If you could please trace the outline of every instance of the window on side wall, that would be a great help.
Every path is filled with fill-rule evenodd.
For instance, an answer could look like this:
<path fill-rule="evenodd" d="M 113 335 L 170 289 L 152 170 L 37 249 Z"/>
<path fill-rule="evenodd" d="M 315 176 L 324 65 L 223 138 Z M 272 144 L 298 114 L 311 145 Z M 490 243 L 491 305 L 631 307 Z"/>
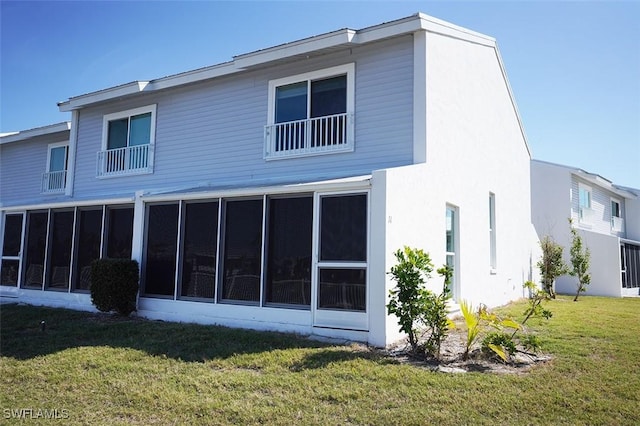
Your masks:
<path fill-rule="evenodd" d="M 579 205 L 579 221 L 582 223 L 591 223 L 593 214 L 592 205 L 592 196 L 590 187 L 579 183 L 578 191 Z"/>
<path fill-rule="evenodd" d="M 47 165 L 45 173 L 42 176 L 41 191 L 44 193 L 57 193 L 64 192 L 66 185 L 68 154 L 68 142 L 52 144 L 48 145 Z"/>
<path fill-rule="evenodd" d="M 491 193 L 489 195 L 489 227 L 490 249 L 490 267 L 492 272 L 495 272 L 497 265 L 496 232 L 496 221 L 495 198 L 495 194 Z"/>
<path fill-rule="evenodd" d="M 451 280 L 450 288 L 453 299 L 457 301 L 460 297 L 457 283 L 459 274 L 458 267 L 458 208 L 447 204 L 446 209 L 446 226 L 445 231 L 446 237 L 445 241 L 446 259 L 446 265 L 452 268 L 453 274 Z"/>
<path fill-rule="evenodd" d="M 272 159 L 350 151 L 353 151 L 354 73 L 354 63 L 327 69 L 271 81 L 269 83 L 269 110 L 268 123 L 265 129 L 265 159 Z"/>
<path fill-rule="evenodd" d="M 118 176 L 132 174 L 151 173 L 153 169 L 153 149 L 155 141 L 155 125 L 156 105 L 152 105 L 121 112 L 105 115 L 103 121 L 103 133 L 102 150 L 98 152 L 97 177 Z"/>

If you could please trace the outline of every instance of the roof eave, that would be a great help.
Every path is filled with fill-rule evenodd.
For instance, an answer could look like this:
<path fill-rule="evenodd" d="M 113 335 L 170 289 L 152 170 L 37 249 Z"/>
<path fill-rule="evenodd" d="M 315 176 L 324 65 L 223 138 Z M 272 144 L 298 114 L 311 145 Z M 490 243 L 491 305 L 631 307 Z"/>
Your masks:
<path fill-rule="evenodd" d="M 5 144 L 24 140 L 46 135 L 69 131 L 71 127 L 71 123 L 68 121 L 58 123 L 22 131 L 16 132 L 0 137 L 0 144 Z"/>
<path fill-rule="evenodd" d="M 149 83 L 148 81 L 135 81 L 130 83 L 125 84 L 82 95 L 70 98 L 67 101 L 59 102 L 58 105 L 60 112 L 67 112 L 75 110 L 91 104 L 139 93 L 145 90 L 145 89 Z"/>

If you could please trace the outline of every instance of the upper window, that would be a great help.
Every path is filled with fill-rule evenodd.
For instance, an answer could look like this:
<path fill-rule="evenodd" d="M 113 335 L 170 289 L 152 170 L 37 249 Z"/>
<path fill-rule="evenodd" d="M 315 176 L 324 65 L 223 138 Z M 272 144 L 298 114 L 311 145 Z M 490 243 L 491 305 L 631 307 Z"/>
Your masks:
<path fill-rule="evenodd" d="M 68 156 L 68 142 L 53 144 L 48 145 L 48 155 L 46 172 L 43 173 L 42 180 L 41 191 L 44 193 L 53 193 L 64 192 L 66 185 L 67 166 Z"/>
<path fill-rule="evenodd" d="M 591 206 L 591 188 L 585 185 L 579 184 L 578 192 L 579 198 L 579 218 L 581 222 L 590 222 L 592 213 Z"/>
<path fill-rule="evenodd" d="M 621 202 L 615 199 L 611 199 L 611 230 L 614 232 L 623 232 L 623 222 L 621 210 Z"/>
<path fill-rule="evenodd" d="M 153 171 L 153 147 L 155 136 L 155 121 L 156 105 L 144 107 L 112 114 L 104 115 L 102 151 L 98 152 L 98 177 L 117 176 L 128 174 L 149 173 Z"/>
<path fill-rule="evenodd" d="M 614 217 L 621 218 L 621 211 L 620 202 L 612 199 L 611 202 L 611 216 Z"/>
<path fill-rule="evenodd" d="M 270 159 L 297 156 L 349 151 L 353 150 L 354 71 L 354 64 L 349 64 L 319 71 L 271 81 L 269 85 L 269 111 L 268 124 L 265 129 L 265 158 Z"/>

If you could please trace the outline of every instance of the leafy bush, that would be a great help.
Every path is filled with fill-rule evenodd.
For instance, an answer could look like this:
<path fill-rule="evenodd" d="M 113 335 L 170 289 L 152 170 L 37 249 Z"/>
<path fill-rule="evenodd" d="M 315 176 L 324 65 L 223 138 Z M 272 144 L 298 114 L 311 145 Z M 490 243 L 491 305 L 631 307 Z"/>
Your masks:
<path fill-rule="evenodd" d="M 90 289 L 92 302 L 98 310 L 105 312 L 115 311 L 124 316 L 128 316 L 132 312 L 136 310 L 136 300 L 138 289 L 138 283 L 139 269 L 137 261 L 126 259 L 116 259 L 104 258 L 93 261 L 91 265 L 91 284 Z"/>
<path fill-rule="evenodd" d="M 463 354 L 463 359 L 468 359 L 472 347 L 484 332 L 490 327 L 501 332 L 506 328 L 514 329 L 514 335 L 517 330 L 521 329 L 521 325 L 510 318 L 501 318 L 496 314 L 489 311 L 486 306 L 481 304 L 475 311 L 472 305 L 463 300 L 460 305 L 464 320 L 464 323 L 467 330 L 467 337 L 465 345 L 465 350 Z M 499 346 L 495 345 L 486 346 L 493 351 L 504 360 L 506 361 L 506 356 Z M 512 341 L 513 335 L 510 338 Z"/>
<path fill-rule="evenodd" d="M 503 361 L 507 361 L 507 355 L 512 356 L 517 352 L 516 345 L 512 336 L 506 333 L 497 331 L 488 333 L 483 339 L 482 344 L 482 348 L 483 352 L 488 353 L 492 352 L 498 355 Z"/>
<path fill-rule="evenodd" d="M 573 301 L 577 301 L 580 293 L 586 291 L 586 287 L 590 284 L 591 278 L 591 274 L 589 273 L 590 261 L 590 253 L 589 248 L 584 245 L 581 237 L 577 231 L 572 225 L 572 220 L 569 218 L 570 228 L 572 236 L 572 242 L 570 252 L 571 269 L 569 272 L 570 275 L 577 277 L 578 281 L 577 290 Z"/>
<path fill-rule="evenodd" d="M 528 306 L 524 313 L 525 317 L 522 323 L 524 325 L 530 317 L 541 317 L 547 319 L 552 318 L 552 312 L 542 306 L 542 302 L 550 299 L 548 293 L 543 290 L 538 289 L 535 283 L 531 281 L 524 282 L 524 287 L 529 290 L 530 295 Z"/>
<path fill-rule="evenodd" d="M 404 249 L 399 249 L 395 254 L 398 263 L 391 268 L 390 274 L 397 283 L 396 287 L 389 292 L 390 298 L 387 308 L 387 313 L 398 316 L 398 323 L 402 332 L 406 333 L 413 352 L 417 352 L 419 348 L 419 329 L 425 325 L 427 337 L 424 346 L 428 352 L 438 357 L 440 350 L 440 345 L 446 336 L 448 329 L 452 323 L 447 317 L 447 302 L 450 297 L 450 285 L 452 270 L 446 266 L 438 270 L 439 274 L 445 277 L 443 291 L 439 295 L 423 287 L 429 277 L 430 278 L 433 267 L 429 254 L 420 249 L 415 249 L 405 246 Z"/>
<path fill-rule="evenodd" d="M 568 269 L 562 258 L 563 252 L 563 247 L 555 242 L 550 236 L 546 236 L 540 241 L 540 245 L 542 252 L 542 258 L 536 263 L 540 271 L 543 288 L 551 298 L 555 298 L 555 292 L 553 288 L 553 284 L 558 277 L 568 273 Z"/>
<path fill-rule="evenodd" d="M 539 350 L 541 346 L 541 342 L 538 336 L 531 334 L 527 334 L 520 338 L 520 342 L 524 347 L 527 350 L 529 350 L 535 353 Z"/>
<path fill-rule="evenodd" d="M 437 270 L 438 274 L 444 277 L 443 288 L 439 295 L 429 291 L 427 297 L 427 301 L 423 315 L 423 322 L 427 329 L 426 331 L 427 337 L 425 343 L 426 350 L 437 358 L 440 358 L 440 348 L 442 343 L 446 337 L 449 329 L 453 327 L 453 323 L 448 317 L 448 301 L 451 297 L 451 292 L 450 288 L 453 271 L 450 266 L 446 265 Z"/>

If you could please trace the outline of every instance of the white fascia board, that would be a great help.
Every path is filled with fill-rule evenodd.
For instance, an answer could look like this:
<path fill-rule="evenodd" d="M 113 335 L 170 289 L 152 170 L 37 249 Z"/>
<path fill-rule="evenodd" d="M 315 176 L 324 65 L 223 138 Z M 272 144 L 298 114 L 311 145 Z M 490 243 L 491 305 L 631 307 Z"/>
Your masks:
<path fill-rule="evenodd" d="M 58 103 L 59 110 L 62 112 L 67 112 L 84 107 L 84 106 L 104 101 L 139 93 L 143 91 L 149 83 L 148 81 L 136 81 L 126 84 L 70 98 L 69 100 Z"/>
<path fill-rule="evenodd" d="M 134 196 L 129 197 L 109 198 L 100 199 L 67 201 L 34 203 L 8 206 L 0 206 L 0 211 L 7 212 L 20 212 L 30 210 L 37 210 L 76 207 L 82 207 L 106 205 L 130 204 L 134 202 Z"/>
<path fill-rule="evenodd" d="M 142 194 L 141 198 L 146 202 L 155 202 L 181 200 L 193 200 L 213 198 L 221 198 L 255 196 L 267 194 L 269 195 L 301 193 L 320 191 L 347 191 L 367 189 L 370 188 L 371 175 L 353 177 L 296 184 L 288 184 L 268 186 L 259 186 L 242 188 L 224 189 L 202 189 L 201 191 L 191 192 L 187 189 L 182 193 L 178 191 L 164 192 L 149 192 Z"/>
<path fill-rule="evenodd" d="M 226 75 L 240 71 L 234 62 L 226 62 L 220 64 L 181 73 L 153 80 L 149 84 L 146 89 L 147 90 L 152 91 L 185 85 Z"/>
<path fill-rule="evenodd" d="M 519 128 L 525 144 L 530 160 L 532 156 L 532 154 L 521 117 L 507 74 L 496 42 L 493 46 L 496 56 L 506 87 L 514 112 L 518 122 Z"/>
<path fill-rule="evenodd" d="M 488 46 L 495 46 L 495 38 L 453 24 L 430 16 L 419 12 L 416 16 L 420 19 L 421 29 L 426 31 L 449 36 L 453 38 L 464 40 Z"/>
<path fill-rule="evenodd" d="M 603 177 L 599 175 L 587 172 L 581 169 L 574 169 L 572 172 L 573 175 L 608 191 L 625 198 L 631 199 L 638 198 L 633 192 L 621 189 L 617 187 L 610 181 Z"/>
<path fill-rule="evenodd" d="M 234 56 L 234 62 L 238 68 L 242 69 L 261 64 L 293 56 L 307 54 L 316 51 L 348 44 L 351 43 L 356 33 L 354 30 L 346 29 L 340 30 L 301 40 L 241 55 Z"/>
<path fill-rule="evenodd" d="M 250 67 L 301 55 L 305 55 L 326 49 L 343 47 L 368 43 L 405 34 L 411 34 L 417 31 L 432 32 L 488 46 L 495 46 L 495 39 L 426 15 L 419 13 L 408 17 L 358 30 L 343 29 L 253 52 L 234 56 L 233 61 L 148 81 L 139 81 L 71 98 L 58 104 L 60 111 L 65 112 L 80 108 L 95 103 L 142 92 L 154 91 L 198 82 L 243 71 Z"/>
<path fill-rule="evenodd" d="M 2 144 L 20 141 L 40 136 L 68 131 L 70 130 L 71 126 L 71 122 L 67 121 L 63 122 L 45 126 L 27 130 L 11 133 L 5 136 L 0 137 L 0 144 Z"/>

